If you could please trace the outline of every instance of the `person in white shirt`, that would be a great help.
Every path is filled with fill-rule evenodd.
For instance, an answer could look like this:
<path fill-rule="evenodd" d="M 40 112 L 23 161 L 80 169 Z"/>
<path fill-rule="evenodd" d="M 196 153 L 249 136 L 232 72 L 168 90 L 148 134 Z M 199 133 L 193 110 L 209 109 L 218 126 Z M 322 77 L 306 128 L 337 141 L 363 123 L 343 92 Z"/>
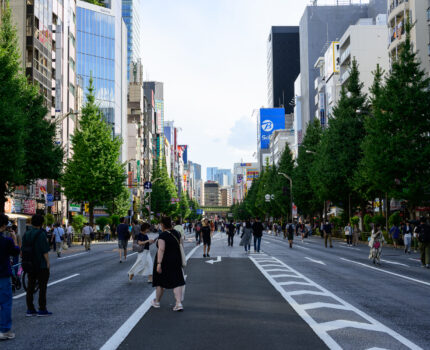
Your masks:
<path fill-rule="evenodd" d="M 58 223 L 56 223 L 54 227 L 52 238 L 52 241 L 55 242 L 57 257 L 59 257 L 61 256 L 62 246 L 64 238 L 64 231 L 60 224 Z"/>
<path fill-rule="evenodd" d="M 85 250 L 88 251 L 90 250 L 91 246 L 91 234 L 93 231 L 92 227 L 88 224 L 90 223 L 85 223 L 85 225 L 83 229 L 82 228 L 82 233 L 85 244 Z"/>
<path fill-rule="evenodd" d="M 67 243 L 69 247 L 71 247 L 73 240 L 74 230 L 72 226 L 72 225 L 68 224 L 70 225 L 67 228 Z"/>
<path fill-rule="evenodd" d="M 350 223 L 348 223 L 346 227 L 345 225 L 344 231 L 347 242 L 347 246 L 352 246 L 352 237 L 353 231 Z"/>

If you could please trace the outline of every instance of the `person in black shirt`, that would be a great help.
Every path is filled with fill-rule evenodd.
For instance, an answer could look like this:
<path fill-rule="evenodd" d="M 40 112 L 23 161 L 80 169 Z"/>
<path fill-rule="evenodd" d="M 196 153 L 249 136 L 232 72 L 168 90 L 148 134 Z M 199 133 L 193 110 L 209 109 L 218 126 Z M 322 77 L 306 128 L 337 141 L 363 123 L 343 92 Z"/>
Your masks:
<path fill-rule="evenodd" d="M 332 229 L 331 225 L 327 220 L 325 224 L 323 227 L 324 236 L 325 246 L 327 249 L 327 240 L 329 240 L 330 246 L 330 248 L 333 248 L 332 241 Z"/>
<path fill-rule="evenodd" d="M 211 229 L 209 225 L 208 219 L 205 219 L 203 223 L 203 227 L 201 229 L 204 247 L 203 248 L 204 252 L 203 257 L 210 257 L 209 252 L 210 252 L 211 240 L 212 233 Z"/>
<path fill-rule="evenodd" d="M 233 221 L 229 221 L 231 222 L 227 225 L 228 245 L 229 246 L 233 247 L 233 242 L 235 231 L 235 224 L 234 226 Z"/>
<path fill-rule="evenodd" d="M 254 253 L 258 253 L 260 252 L 261 240 L 263 232 L 263 228 L 264 229 L 262 224 L 259 220 L 259 218 L 255 218 L 255 221 L 252 227 L 253 231 L 254 239 Z"/>

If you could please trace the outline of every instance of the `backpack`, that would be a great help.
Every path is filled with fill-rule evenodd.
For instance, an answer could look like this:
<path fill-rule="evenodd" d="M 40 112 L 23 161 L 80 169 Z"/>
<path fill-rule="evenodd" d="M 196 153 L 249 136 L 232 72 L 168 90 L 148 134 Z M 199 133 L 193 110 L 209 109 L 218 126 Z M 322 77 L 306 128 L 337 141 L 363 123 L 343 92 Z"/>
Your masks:
<path fill-rule="evenodd" d="M 430 242 L 430 227 L 427 225 L 421 225 L 418 234 L 418 241 L 422 243 Z"/>
<path fill-rule="evenodd" d="M 199 232 L 200 232 L 201 228 L 201 226 L 199 225 L 196 226 L 196 231 Z"/>
<path fill-rule="evenodd" d="M 26 244 L 23 244 L 21 249 L 22 255 L 22 266 L 23 270 L 27 273 L 31 273 L 36 272 L 39 268 L 37 265 L 37 261 L 34 252 L 34 246 L 42 231 L 43 230 L 39 230 L 33 239 L 31 243 L 26 241 Z"/>

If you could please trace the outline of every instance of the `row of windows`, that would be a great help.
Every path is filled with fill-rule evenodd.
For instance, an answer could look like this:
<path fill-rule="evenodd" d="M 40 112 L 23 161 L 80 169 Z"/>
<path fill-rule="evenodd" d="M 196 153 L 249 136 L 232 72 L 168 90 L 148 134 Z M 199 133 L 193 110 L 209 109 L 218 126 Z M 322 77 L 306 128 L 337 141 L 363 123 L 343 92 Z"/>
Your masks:
<path fill-rule="evenodd" d="M 95 96 L 97 101 L 100 105 L 100 107 L 113 107 L 115 100 L 115 85 L 113 81 L 104 80 L 104 79 L 93 78 L 93 84 L 95 91 Z M 83 80 L 85 95 L 86 95 L 90 77 L 88 76 L 82 76 Z"/>
<path fill-rule="evenodd" d="M 112 39 L 80 31 L 77 31 L 77 44 L 78 42 L 77 52 L 109 59 L 115 59 L 115 43 L 114 39 Z"/>
<path fill-rule="evenodd" d="M 115 18 L 112 16 L 78 7 L 77 10 L 77 30 L 85 32 L 92 33 L 99 36 L 104 36 L 110 38 L 115 38 Z"/>
<path fill-rule="evenodd" d="M 78 53 L 77 58 L 77 70 L 78 74 L 88 76 L 92 75 L 93 77 L 98 78 L 110 80 L 115 80 L 115 62 L 114 60 Z"/>

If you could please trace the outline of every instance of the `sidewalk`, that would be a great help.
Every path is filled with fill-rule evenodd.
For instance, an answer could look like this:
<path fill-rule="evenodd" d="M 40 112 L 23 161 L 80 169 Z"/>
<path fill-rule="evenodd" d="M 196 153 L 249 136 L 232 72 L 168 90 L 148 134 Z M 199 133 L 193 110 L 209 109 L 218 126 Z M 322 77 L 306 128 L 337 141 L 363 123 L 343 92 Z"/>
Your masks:
<path fill-rule="evenodd" d="M 150 309 L 126 338 L 119 348 L 123 350 L 130 349 L 238 349 L 326 349 L 326 346 L 271 285 L 250 260 L 242 255 L 242 247 L 226 248 L 226 238 L 214 244 L 212 257 L 215 261 L 220 252 L 224 252 L 237 257 L 229 258 L 221 257 L 221 261 L 212 265 L 205 262 L 210 259 L 194 258 L 190 259 L 186 272 L 188 276 L 184 304 L 185 311 L 177 314 L 172 311 L 174 304 L 172 292 L 168 291 L 164 296 L 160 309 Z M 193 255 L 200 258 L 201 248 Z"/>

